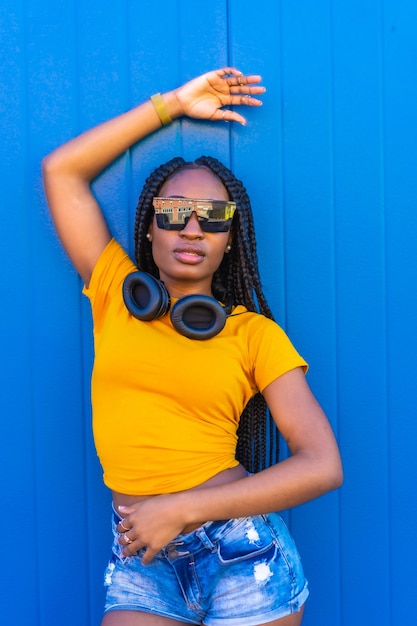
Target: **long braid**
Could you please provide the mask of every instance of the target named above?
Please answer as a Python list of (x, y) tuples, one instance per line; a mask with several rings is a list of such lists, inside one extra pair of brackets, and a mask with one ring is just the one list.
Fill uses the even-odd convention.
[[(155, 169), (146, 180), (138, 202), (134, 231), (136, 263), (140, 269), (159, 278), (159, 272), (152, 256), (152, 249), (146, 237), (153, 216), (152, 199), (158, 195), (164, 183), (181, 171), (203, 167), (211, 170), (220, 180), (228, 192), (230, 199), (235, 202), (238, 208), (233, 219), (233, 241), (232, 250), (224, 256), (222, 262), (213, 276), (212, 289), (214, 297), (223, 302), (229, 301), (243, 305), (250, 311), (260, 313), (273, 320), (273, 316), (263, 293), (259, 274), (253, 216), (249, 198), (245, 188), (229, 169), (214, 157), (202, 156), (193, 163), (186, 162), (181, 157), (177, 157)], [(249, 402), (242, 413), (238, 430), (238, 442), (236, 452), (236, 457), (248, 471), (256, 472), (278, 461), (278, 433), (262, 395), (258, 393)]]
[(222, 182), (229, 194), (231, 200), (236, 202), (238, 210), (233, 221), (233, 249), (225, 259), (231, 259), (231, 274), (226, 272), (223, 263), (219, 268), (214, 278), (230, 289), (229, 295), (235, 303), (243, 304), (251, 311), (258, 311), (271, 319), (274, 318), (263, 294), (258, 267), (258, 262), (253, 217), (249, 198), (243, 184), (233, 175), (231, 171), (215, 158), (204, 156), (196, 160), (194, 163), (208, 167)]
[[(263, 293), (259, 272), (253, 216), (249, 198), (244, 186), (227, 167), (213, 157), (201, 157), (195, 162), (210, 168), (219, 178), (227, 190), (231, 199), (236, 202), (238, 210), (233, 221), (233, 244), (231, 252), (223, 258), (228, 261), (229, 268), (221, 264), (213, 279), (213, 292), (217, 280), (227, 287), (229, 298), (235, 303), (243, 304), (249, 311), (258, 311), (272, 320), (274, 318)], [(236, 455), (239, 461), (250, 471), (257, 471), (274, 463), (278, 458), (278, 432), (267, 408), (266, 402), (259, 392), (250, 401), (241, 415), (238, 433), (238, 441)]]
[(155, 169), (146, 180), (139, 198), (136, 213), (134, 234), (136, 263), (141, 270), (150, 273), (159, 278), (159, 271), (153, 259), (151, 246), (147, 240), (146, 235), (153, 218), (153, 198), (159, 195), (159, 192), (165, 181), (178, 171), (182, 170), (186, 165), (185, 161), (181, 157), (177, 157)]

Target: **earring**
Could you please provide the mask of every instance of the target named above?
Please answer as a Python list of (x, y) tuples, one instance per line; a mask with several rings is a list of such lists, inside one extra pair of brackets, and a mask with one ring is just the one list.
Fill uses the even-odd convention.
[(151, 240), (151, 236), (149, 232), (146, 234), (146, 238), (150, 241)]
[(229, 243), (226, 247), (226, 252), (230, 252), (230, 251), (232, 247)]

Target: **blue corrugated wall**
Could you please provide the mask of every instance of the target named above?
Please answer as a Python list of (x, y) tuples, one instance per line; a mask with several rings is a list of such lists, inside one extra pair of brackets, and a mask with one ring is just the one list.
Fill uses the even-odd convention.
[(248, 111), (248, 127), (179, 121), (146, 141), (111, 167), (94, 185), (114, 233), (130, 247), (134, 206), (139, 189), (151, 168), (177, 153), (189, 159), (208, 152), (230, 164), (247, 185), (256, 213), (261, 267), (266, 291), (277, 317), (311, 365), (309, 381), (328, 414), (340, 442), (347, 477), (343, 488), (286, 515), (300, 547), (311, 588), (304, 626), (401, 626), (412, 623), (416, 581), (416, 470), (417, 410), (413, 357), (417, 352), (417, 81), (417, 5), (414, 0), (286, 0), (136, 1), (88, 0), (59, 3), (48, 0), (0, 0), (0, 208), (2, 241), (0, 474), (2, 479), (2, 553), (0, 569), (0, 623), (21, 626), (98, 626), (103, 598), (102, 575), (109, 549), (109, 498), (101, 483), (101, 471), (93, 449), (90, 426), (89, 379), (92, 357), (90, 312), (77, 277), (57, 242), (45, 205), (40, 174), (40, 158), (70, 137), (150, 96), (206, 70), (228, 64), (263, 75), (267, 90), (262, 111)]

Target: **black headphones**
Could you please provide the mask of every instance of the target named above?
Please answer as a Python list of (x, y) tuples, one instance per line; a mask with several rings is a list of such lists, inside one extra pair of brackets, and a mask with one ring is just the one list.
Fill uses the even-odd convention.
[[(202, 340), (208, 339), (218, 334), (224, 328), (226, 320), (232, 309), (232, 305), (222, 306), (214, 298), (204, 295), (190, 295), (179, 299), (172, 307), (170, 314), (171, 321), (175, 329), (181, 334), (188, 338)], [(165, 286), (160, 280), (145, 272), (136, 271), (131, 273), (125, 278), (122, 291), (124, 302), (131, 315), (142, 321), (150, 321), (161, 317), (166, 314), (170, 307), (170, 296)]]

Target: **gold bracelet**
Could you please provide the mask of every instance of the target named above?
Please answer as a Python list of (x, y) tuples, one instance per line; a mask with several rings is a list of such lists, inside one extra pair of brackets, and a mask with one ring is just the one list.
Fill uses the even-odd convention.
[(150, 98), (160, 119), (163, 126), (170, 124), (173, 121), (169, 113), (165, 103), (160, 92), (151, 96)]

